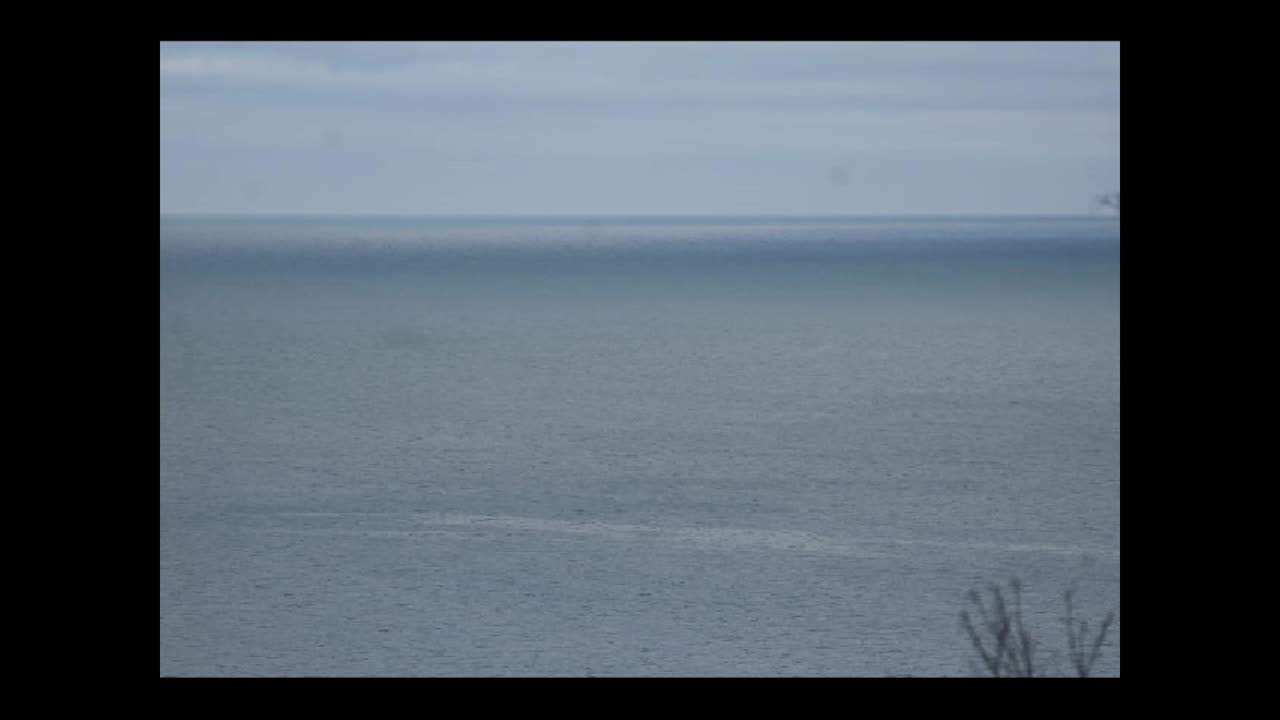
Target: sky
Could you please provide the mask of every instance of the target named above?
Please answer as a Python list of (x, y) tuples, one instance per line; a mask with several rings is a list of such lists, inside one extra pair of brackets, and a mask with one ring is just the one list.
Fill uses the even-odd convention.
[(503, 215), (850, 215), (1088, 214), (1097, 211), (1096, 195), (1120, 189), (1120, 45), (1113, 42), (571, 42), (161, 42), (160, 47), (160, 210), (162, 214)]

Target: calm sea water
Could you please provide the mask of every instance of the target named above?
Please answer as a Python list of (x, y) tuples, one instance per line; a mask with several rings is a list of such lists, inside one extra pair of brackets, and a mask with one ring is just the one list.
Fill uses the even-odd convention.
[[(1120, 602), (1119, 222), (1116, 218), (638, 219), (231, 219), (160, 218), (160, 675), (368, 676), (794, 676), (970, 675), (973, 653), (956, 620), (974, 584), (1021, 578), (1027, 615), (1049, 666), (1063, 659), (1062, 591), (1075, 586), (1082, 615), (1095, 621)], [(1118, 630), (1098, 661), (1099, 674), (1119, 675)]]

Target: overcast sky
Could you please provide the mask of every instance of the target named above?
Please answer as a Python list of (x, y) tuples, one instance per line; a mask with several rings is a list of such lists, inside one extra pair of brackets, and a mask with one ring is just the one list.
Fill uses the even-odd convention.
[(403, 215), (652, 214), (1087, 214), (1094, 195), (1120, 188), (1120, 43), (535, 42), (379, 43), (294, 43), (160, 43), (160, 213), (399, 214)]

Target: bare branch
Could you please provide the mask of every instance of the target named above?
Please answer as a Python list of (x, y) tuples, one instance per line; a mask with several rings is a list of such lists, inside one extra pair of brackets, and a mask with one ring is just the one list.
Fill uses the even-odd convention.
[(1021, 604), (1021, 585), (1015, 580), (1010, 583), (1014, 597), (1014, 604), (1011, 608), (999, 586), (992, 584), (988, 589), (990, 596), (989, 606), (977, 590), (970, 591), (967, 597), (980, 622), (975, 622), (974, 615), (967, 610), (960, 613), (961, 625), (988, 673), (995, 677), (1030, 677), (1035, 673), (1034, 652), (1034, 642), (1023, 624)]
[(1089, 641), (1089, 623), (1085, 620), (1077, 620), (1074, 615), (1073, 590), (1068, 590), (1064, 595), (1066, 610), (1065, 618), (1069, 656), (1073, 669), (1078, 677), (1089, 677), (1100, 655), (1102, 646), (1111, 626), (1115, 619), (1115, 612), (1111, 611), (1105, 617), (1095, 636)]
[[(1001, 588), (993, 583), (988, 588), (989, 600), (976, 588), (965, 595), (973, 612), (967, 609), (960, 613), (961, 626), (980, 659), (982, 668), (993, 677), (1034, 677), (1046, 670), (1037, 660), (1038, 644), (1025, 623), (1021, 582), (1016, 577), (1009, 582), (1011, 601), (1007, 601)], [(1077, 677), (1090, 677), (1109, 632), (1116, 619), (1116, 611), (1107, 613), (1096, 632), (1091, 632), (1090, 622), (1075, 617), (1074, 588), (1064, 592), (1066, 611), (1064, 619), (1067, 632), (1068, 662)]]

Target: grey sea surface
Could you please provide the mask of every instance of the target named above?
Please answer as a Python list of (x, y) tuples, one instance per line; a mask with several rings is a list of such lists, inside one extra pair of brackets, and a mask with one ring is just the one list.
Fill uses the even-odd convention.
[[(970, 587), (1018, 577), (1046, 667), (1066, 668), (1062, 592), (1074, 586), (1081, 615), (1095, 621), (1120, 603), (1120, 232), (1117, 218), (236, 218), (160, 217), (160, 675), (169, 676), (966, 676), (975, 656), (957, 621)], [(1096, 674), (1119, 675), (1119, 627), (1104, 648)]]

